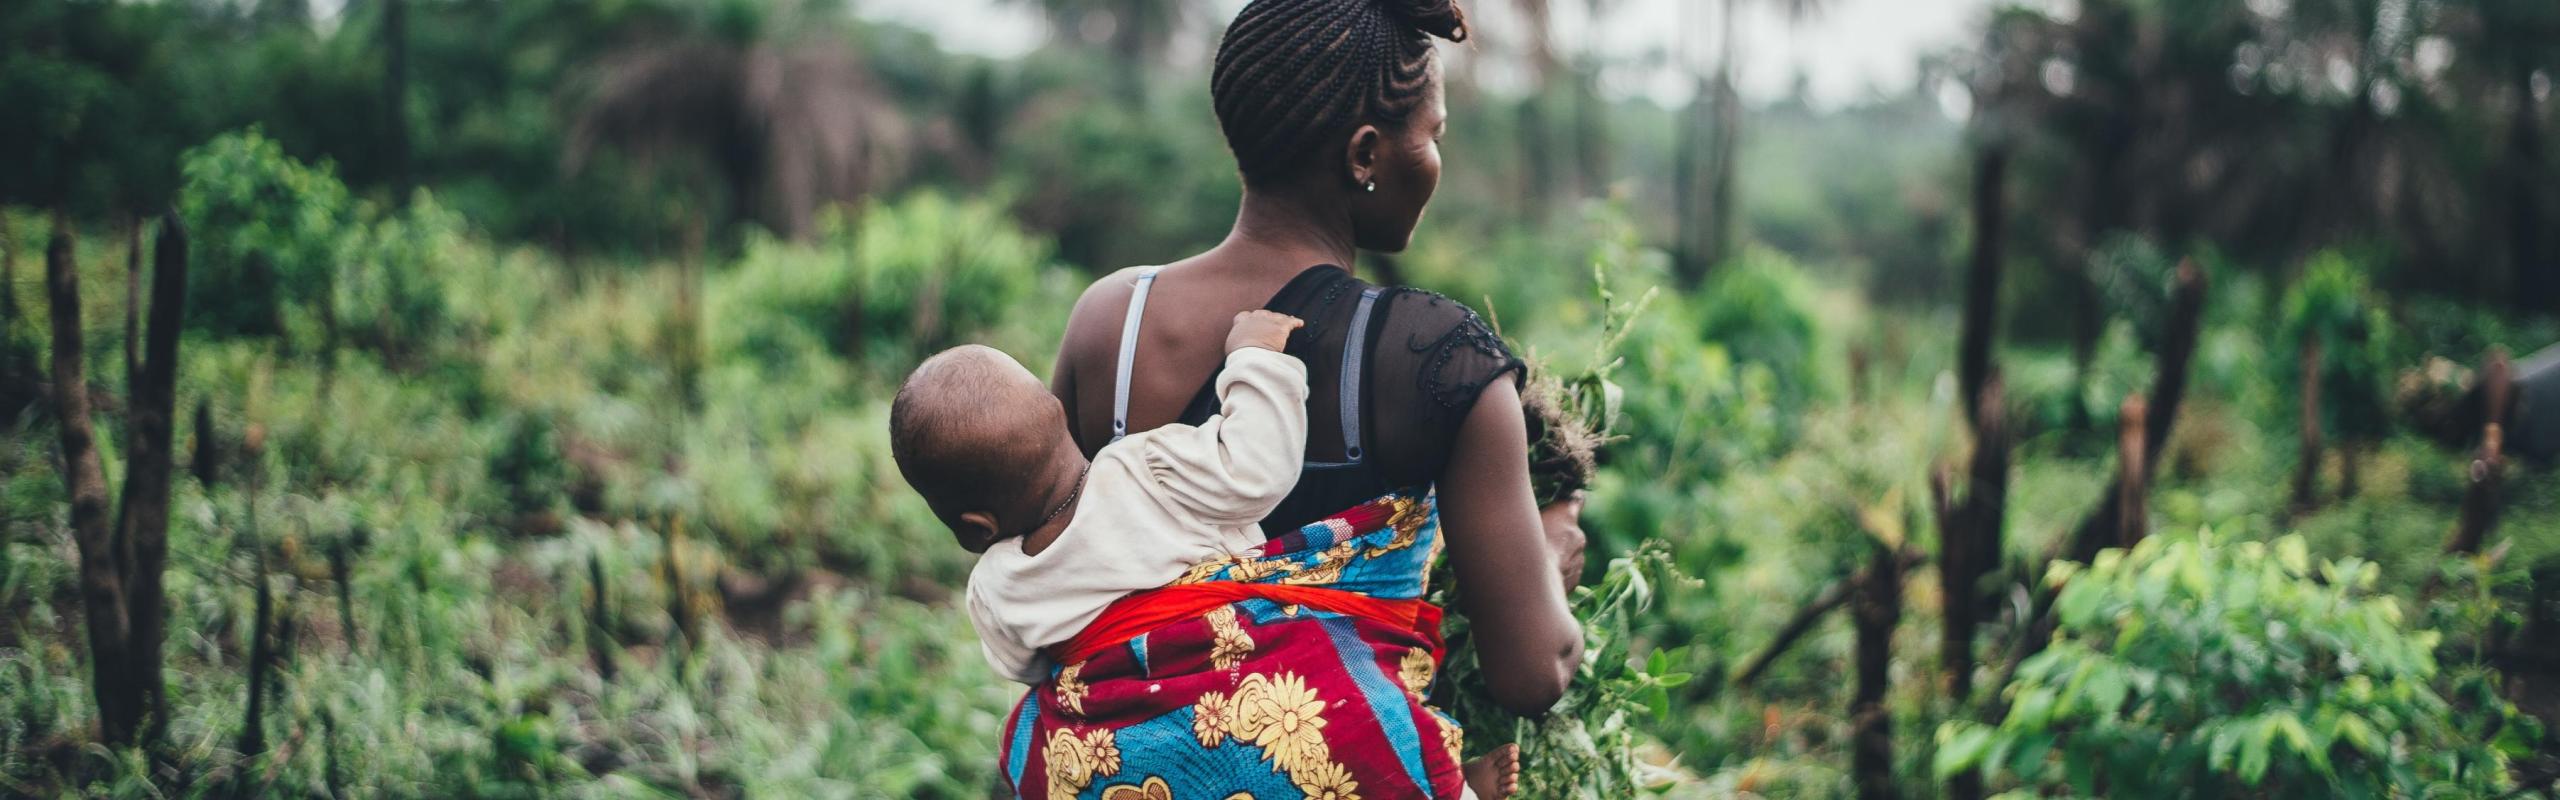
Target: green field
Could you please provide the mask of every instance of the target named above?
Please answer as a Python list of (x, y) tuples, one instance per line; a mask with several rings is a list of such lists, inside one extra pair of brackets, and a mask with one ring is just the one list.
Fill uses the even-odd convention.
[[(1011, 61), (947, 54), (922, 35), (814, 4), (384, 2), (280, 18), (214, 4), (41, 1), (0, 14), (0, 93), (32, 108), (0, 214), (0, 796), (353, 796), (984, 797), (995, 779), (998, 720), (1021, 693), (985, 667), (956, 596), (970, 564), (889, 461), (888, 401), (907, 369), (944, 346), (981, 341), (1045, 371), (1075, 294), (1109, 269), (1189, 254), (1224, 233), (1236, 189), (1197, 75), (1151, 61), (1130, 107), (1110, 47), (1060, 44)], [(2519, 357), (2560, 340), (2560, 319), (2489, 248), (2429, 239), (2505, 219), (2472, 202), (2456, 225), (2401, 206), (2468, 185), (2504, 198), (2498, 116), (2401, 75), (2413, 112), (2371, 112), (2368, 144), (2417, 188), (2370, 203), (2362, 236), (2270, 222), (2279, 191), (2311, 188), (2326, 150), (2278, 156), (2254, 184), (2201, 192), (2139, 168), (2096, 170), (2068, 112), (2020, 110), (2017, 139), (1943, 116), (1921, 90), (1827, 111), (1784, 100), (1748, 108), (1734, 236), (1701, 257), (1665, 183), (1689, 109), (1552, 88), (1517, 97), (1465, 82), (1454, 88), (1449, 181), (1412, 251), (1361, 267), (1479, 308), (1543, 374), (1607, 365), (1625, 398), (1586, 511), (1595, 599), (1632, 596), (1612, 558), (1647, 551), (1649, 604), (1593, 618), (1594, 676), (1567, 715), (1608, 733), (1595, 749), (1668, 797), (1940, 796), (1972, 775), (2019, 796), (2464, 797), (2547, 790), (2560, 768), (2546, 582), (2560, 549), (2560, 471), (2512, 460), (2481, 553), (2446, 555), (2472, 488), (2478, 429), (2439, 424), (2494, 347)], [(881, 165), (856, 198), (794, 206), (711, 158), (645, 153), (645, 131), (584, 141), (577, 103), (620, 103), (593, 64), (633, 70), (624, 41), (772, 46), (797, 24), (858, 54), (887, 136), (865, 143)], [(187, 230), (166, 540), (165, 726), (138, 748), (104, 741), (56, 369), (67, 355), (83, 363), (107, 499), (129, 494), (147, 405), (125, 360), (163, 308), (138, 308), (162, 209)], [(1964, 545), (1935, 505), (1936, 475), (1965, 503), (1978, 448), (1958, 365), (1974, 171), (1989, 151), (2010, 153), (2008, 270), (1994, 294), (2006, 508), (1974, 599), (1946, 595), (1938, 554)], [(2123, 402), (2152, 392), (2178, 340), (2181, 260), (2203, 287), (2175, 423), (2148, 461), (2141, 546), (2053, 562), (2119, 483)], [(2296, 26), (2248, 42), (2322, 42), (2317, 15), (2089, 2), (2201, 48), (2125, 81), (2158, 97), (2229, 83), (2231, 13)], [(413, 7), (403, 156), (381, 157), (379, 123), (328, 124), (336, 102), (380, 103), (372, 39), (386, 8)], [(2272, 116), (2159, 145), (2198, 159), (2324, 127), (2343, 100), (2305, 89), (2248, 107)], [(2028, 26), (2011, 10), (1976, 27), (2081, 38), (2080, 59), (2160, 44), (2083, 18)], [(1971, 696), (1950, 696), (1941, 634), (1951, 607), (1980, 622)], [(2513, 44), (2457, 23), (2505, 9), (2487, 1), (2408, 11), (2468, 54)], [(58, 349), (46, 248), (68, 240), (82, 350)], [(1611, 103), (1595, 122), (1613, 163), (1567, 187), (1574, 161), (1576, 103)], [(2074, 227), (2104, 173), (2138, 210), (2092, 237)], [(1745, 680), (1745, 669), (1826, 592), (1849, 598)], [(2242, 197), (2226, 215), (2181, 216), (2195, 195)], [(2048, 605), (2053, 645), (2011, 666)], [(1612, 343), (1609, 308), (1655, 291)], [(1881, 680), (1863, 724), (1853, 683)]]

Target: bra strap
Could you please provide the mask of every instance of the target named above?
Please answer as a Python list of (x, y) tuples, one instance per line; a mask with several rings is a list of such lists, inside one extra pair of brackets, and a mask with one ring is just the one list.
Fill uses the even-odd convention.
[(1365, 342), (1374, 305), (1381, 295), (1381, 288), (1371, 287), (1364, 290), (1352, 318), (1341, 362), (1342, 370), (1339, 382), (1341, 423), (1346, 461), (1356, 464), (1364, 460), (1361, 445), (1360, 410)]
[(1161, 267), (1146, 267), (1138, 276), (1126, 313), (1117, 360), (1112, 426), (1112, 441), (1118, 441), (1126, 436), (1130, 383), (1144, 308), (1153, 282)]

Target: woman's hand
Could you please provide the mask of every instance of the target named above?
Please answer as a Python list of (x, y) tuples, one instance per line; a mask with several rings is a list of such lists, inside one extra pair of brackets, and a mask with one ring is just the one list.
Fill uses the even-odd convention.
[(1585, 566), (1586, 533), (1578, 521), (1584, 507), (1585, 493), (1577, 491), (1570, 496), (1541, 508), (1540, 517), (1548, 547), (1555, 557), (1560, 572), (1561, 584), (1569, 597), (1572, 588), (1578, 584)]

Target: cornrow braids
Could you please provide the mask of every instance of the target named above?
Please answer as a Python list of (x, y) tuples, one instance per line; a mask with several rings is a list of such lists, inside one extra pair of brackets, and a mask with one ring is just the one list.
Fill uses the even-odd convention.
[(1212, 78), (1213, 105), (1222, 129), (1248, 184), (1274, 177), (1356, 125), (1368, 123), (1400, 125), (1418, 108), (1435, 78), (1433, 37), (1461, 43), (1467, 38), (1466, 19), (1454, 0), (1252, 0), (1230, 24), (1216, 52)]

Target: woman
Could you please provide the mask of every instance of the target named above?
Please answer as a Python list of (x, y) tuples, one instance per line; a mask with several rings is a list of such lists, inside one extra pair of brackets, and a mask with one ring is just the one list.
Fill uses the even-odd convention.
[(1432, 39), (1464, 40), (1464, 16), (1451, 0), (1252, 0), (1227, 29), (1214, 61), (1213, 102), (1246, 187), (1231, 236), (1212, 250), (1166, 266), (1128, 269), (1093, 283), (1073, 311), (1052, 378), (1081, 446), (1090, 454), (1120, 435), (1178, 421), (1198, 423), (1217, 410), (1211, 387), (1226, 326), (1239, 311), (1264, 307), (1307, 320), (1287, 349), (1310, 367), (1310, 441), (1301, 483), (1262, 526), (1273, 537), (1257, 557), (1204, 565), (1174, 586), (1126, 599), (1058, 654), (1061, 667), (1007, 718), (1001, 770), (1011, 792), (1030, 798), (1454, 798), (1463, 795), (1456, 724), (1424, 703), (1439, 665), (1438, 609), (1423, 602), (1425, 575), (1446, 544), (1493, 699), (1519, 715), (1543, 714), (1561, 695), (1581, 655), (1581, 633), (1566, 604), (1564, 562), (1579, 561), (1578, 501), (1540, 510), (1531, 493), (1520, 388), (1523, 366), (1472, 310), (1427, 291), (1371, 286), (1346, 273), (1358, 249), (1403, 250), (1439, 180), (1438, 138), (1446, 122)]

